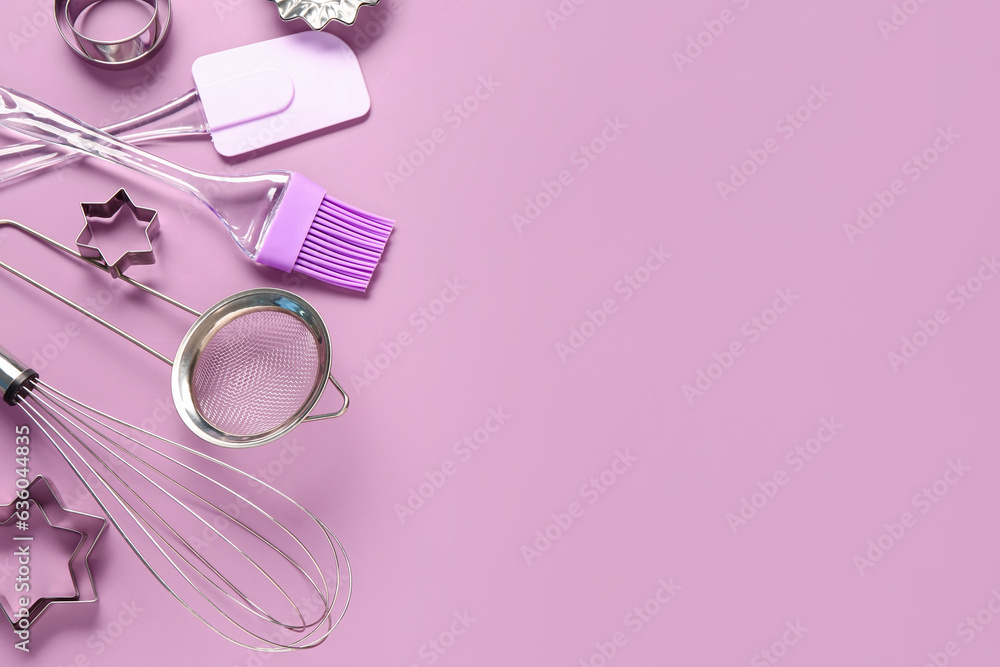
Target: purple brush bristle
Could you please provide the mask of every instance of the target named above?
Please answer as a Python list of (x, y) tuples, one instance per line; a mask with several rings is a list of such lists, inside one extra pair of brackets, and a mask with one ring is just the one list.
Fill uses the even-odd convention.
[[(99, 129), (81, 122), (29, 97), (0, 86), (0, 125), (44, 142), (76, 152), (85, 153), (147, 175), (191, 194), (207, 205), (226, 227), (234, 241), (254, 260), (286, 272), (296, 270), (325, 282), (352, 290), (364, 291), (369, 284), (393, 227), (392, 221), (363, 212), (326, 196), (326, 190), (300, 174), (283, 171), (271, 171), (241, 176), (219, 176), (183, 168), (122, 141)], [(202, 192), (198, 187), (215, 188), (212, 192)]]
[(393, 228), (393, 221), (360, 210), (330, 197), (325, 196), (311, 226), (294, 265), (293, 270), (332, 284), (361, 291), (366, 290)]
[(298, 174), (294, 174), (276, 212), (256, 260), (284, 271), (296, 271), (327, 283), (353, 290), (364, 292), (367, 288), (393, 229), (393, 221), (364, 211), (328, 196), (324, 189)]

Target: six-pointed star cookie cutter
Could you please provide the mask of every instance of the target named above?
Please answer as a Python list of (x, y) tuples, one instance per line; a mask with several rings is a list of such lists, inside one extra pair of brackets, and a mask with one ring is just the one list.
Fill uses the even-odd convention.
[[(159, 222), (156, 210), (136, 206), (124, 189), (120, 189), (111, 199), (102, 203), (85, 203), (81, 204), (86, 224), (76, 239), (76, 243), (80, 256), (102, 266), (115, 278), (120, 278), (127, 269), (136, 265), (150, 265), (156, 263), (152, 243), (159, 233)], [(115, 219), (124, 209), (134, 222), (143, 225), (146, 243), (146, 248), (124, 252), (118, 257), (106, 257), (100, 247), (95, 244), (95, 229), (98, 224), (105, 223)], [(119, 217), (115, 223), (125, 222)]]
[[(48, 524), (53, 528), (77, 534), (80, 538), (68, 562), (68, 569), (74, 588), (74, 594), (70, 596), (39, 597), (34, 600), (29, 608), (28, 616), (23, 621), (6, 598), (0, 593), (0, 605), (6, 618), (16, 630), (23, 630), (29, 627), (54, 604), (85, 603), (98, 602), (98, 596), (93, 575), (89, 565), (89, 558), (106, 526), (106, 520), (97, 516), (67, 509), (60, 502), (48, 480), (42, 476), (36, 476), (27, 488), (28, 502), (36, 508)], [(8, 505), (0, 506), (0, 528), (12, 523), (19, 514), (16, 510), (18, 497)]]
[[(76, 241), (79, 257), (105, 270), (115, 278), (121, 278), (130, 266), (155, 264), (155, 258), (152, 243), (159, 231), (157, 211), (136, 206), (123, 188), (105, 202), (80, 204), (86, 221)], [(99, 599), (94, 578), (89, 563), (89, 558), (106, 526), (106, 520), (101, 517), (68, 509), (63, 506), (47, 479), (37, 475), (26, 488), (29, 505), (36, 508), (50, 527), (79, 535), (79, 540), (68, 562), (68, 570), (73, 586), (73, 595), (50, 596), (34, 598), (25, 617), (21, 617), (4, 595), (0, 592), (0, 608), (15, 630), (26, 630), (54, 604), (93, 603)], [(119, 257), (108, 257), (95, 242), (95, 227), (100, 224), (127, 224), (136, 222), (142, 224), (145, 237), (145, 248), (123, 252)], [(0, 529), (14, 523), (18, 516), (17, 503), (22, 498), (16, 497), (9, 505), (0, 505)], [(119, 215), (125, 209), (127, 216)]]

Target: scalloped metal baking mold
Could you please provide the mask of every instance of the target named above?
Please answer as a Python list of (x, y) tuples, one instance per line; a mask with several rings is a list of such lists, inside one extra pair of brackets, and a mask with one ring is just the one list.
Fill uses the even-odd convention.
[(281, 18), (286, 21), (300, 19), (304, 21), (314, 30), (321, 30), (334, 20), (347, 25), (352, 25), (355, 21), (361, 7), (367, 5), (375, 5), (380, 0), (270, 0), (277, 5)]

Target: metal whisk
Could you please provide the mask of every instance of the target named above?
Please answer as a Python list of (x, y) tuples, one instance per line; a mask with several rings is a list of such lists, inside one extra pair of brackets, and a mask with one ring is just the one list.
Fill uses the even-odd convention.
[(80, 402), (40, 381), (38, 375), (0, 346), (0, 391), (6, 404), (21, 408), (58, 450), (107, 515), (133, 551), (163, 587), (204, 624), (234, 644), (258, 651), (281, 652), (314, 647), (323, 642), (343, 618), (350, 598), (350, 565), (340, 541), (314, 514), (272, 486), (220, 460), (127, 423)]

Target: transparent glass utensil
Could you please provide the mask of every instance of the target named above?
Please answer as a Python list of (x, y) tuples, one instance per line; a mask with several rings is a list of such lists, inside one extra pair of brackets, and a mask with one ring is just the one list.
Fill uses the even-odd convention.
[[(153, 111), (103, 128), (105, 132), (133, 144), (140, 144), (163, 139), (191, 136), (209, 136), (210, 133), (197, 90), (192, 90)], [(50, 168), (74, 163), (85, 157), (85, 153), (56, 149), (49, 143), (29, 142), (0, 147), (0, 187), (28, 175)]]
[(219, 218), (244, 253), (252, 260), (286, 272), (296, 271), (333, 285), (356, 291), (366, 291), (394, 227), (394, 221), (364, 211), (330, 196), (325, 189), (301, 174), (284, 171), (273, 171), (244, 175), (215, 175), (186, 168), (156, 156), (9, 88), (0, 87), (0, 126), (55, 146), (59, 149), (92, 155), (173, 186), (197, 198)]
[(0, 125), (50, 144), (97, 157), (156, 179), (188, 193), (200, 200), (223, 222), (232, 237), (247, 256), (255, 260), (272, 216), (291, 179), (290, 172), (265, 172), (243, 176), (227, 176), (213, 175), (179, 166), (86, 125), (36, 100), (5, 87), (0, 87)]

